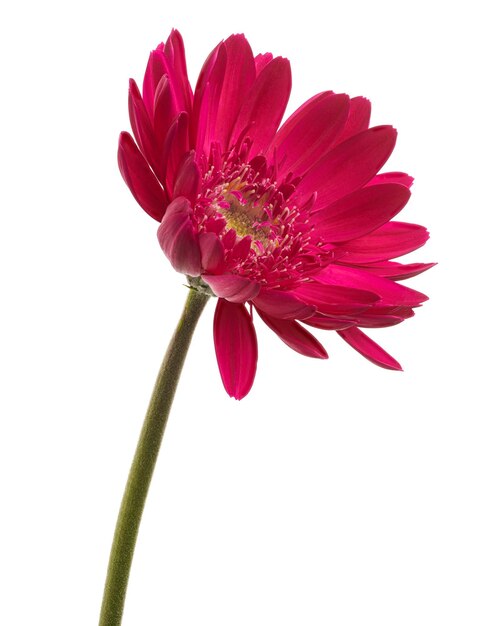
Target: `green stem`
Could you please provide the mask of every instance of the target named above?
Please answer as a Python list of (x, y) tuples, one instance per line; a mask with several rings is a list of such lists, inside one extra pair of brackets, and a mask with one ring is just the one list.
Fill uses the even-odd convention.
[(140, 523), (147, 495), (171, 406), (188, 349), (198, 320), (209, 297), (194, 289), (190, 289), (182, 316), (174, 333), (159, 371), (129, 474), (118, 517), (110, 556), (100, 616), (99, 626), (119, 626), (121, 622), (130, 570)]

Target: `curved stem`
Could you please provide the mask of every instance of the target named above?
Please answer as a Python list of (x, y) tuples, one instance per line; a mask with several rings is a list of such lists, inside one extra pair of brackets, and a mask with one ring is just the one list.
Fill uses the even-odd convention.
[(109, 562), (100, 616), (99, 626), (119, 626), (121, 622), (130, 570), (140, 523), (148, 491), (169, 413), (190, 342), (198, 320), (209, 297), (191, 288), (182, 315), (174, 333), (159, 371), (129, 474), (117, 521)]

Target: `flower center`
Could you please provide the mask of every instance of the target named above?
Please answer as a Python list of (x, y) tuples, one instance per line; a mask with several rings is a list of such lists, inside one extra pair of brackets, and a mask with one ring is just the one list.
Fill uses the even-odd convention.
[(227, 229), (233, 229), (240, 238), (250, 236), (254, 243), (257, 239), (263, 244), (267, 243), (270, 232), (270, 221), (267, 213), (270, 207), (266, 204), (266, 197), (270, 195), (268, 191), (258, 197), (255, 189), (249, 187), (241, 178), (237, 178), (223, 185), (215, 208), (226, 220)]
[(296, 181), (287, 179), (279, 184), (275, 179), (272, 167), (268, 165), (263, 157), (257, 157), (248, 164), (236, 158), (225, 162), (217, 167), (212, 162), (208, 167), (202, 183), (202, 189), (194, 208), (194, 217), (198, 225), (199, 232), (210, 232), (216, 234), (223, 246), (226, 271), (248, 277), (269, 287), (293, 285), (307, 273), (323, 264), (325, 252), (311, 236), (311, 227), (308, 222), (309, 210), (291, 203)]

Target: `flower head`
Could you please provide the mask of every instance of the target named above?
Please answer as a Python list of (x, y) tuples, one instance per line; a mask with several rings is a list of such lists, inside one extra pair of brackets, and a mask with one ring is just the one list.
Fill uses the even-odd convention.
[(291, 74), (288, 60), (268, 54), (254, 55), (244, 35), (234, 35), (217, 45), (204, 63), (193, 94), (187, 75), (183, 40), (174, 29), (165, 44), (161, 44), (150, 54), (141, 94), (135, 82), (130, 80), (129, 111), (134, 138), (125, 132), (120, 135), (118, 158), (121, 174), (141, 208), (160, 223), (157, 239), (175, 270), (187, 275), (192, 284), (218, 297), (214, 320), (214, 340), (220, 372), (227, 392), (239, 400), (250, 391), (257, 368), (257, 343), (252, 316), (253, 309), (284, 343), (307, 357), (328, 358), (325, 349), (304, 326), (333, 330), (371, 362), (389, 369), (401, 369), (398, 362), (359, 329), (391, 326), (411, 317), (426, 296), (397, 282), (426, 270), (434, 264), (402, 264), (391, 260), (421, 247), (429, 236), (422, 226), (392, 220), (409, 200), (412, 177), (400, 172), (378, 174), (394, 148), (397, 132), (390, 126), (369, 127), (370, 103), (366, 98), (323, 92), (307, 101), (280, 126), (290, 94)]

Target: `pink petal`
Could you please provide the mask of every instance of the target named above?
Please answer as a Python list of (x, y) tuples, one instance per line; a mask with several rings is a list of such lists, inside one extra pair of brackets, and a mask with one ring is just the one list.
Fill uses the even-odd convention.
[(173, 192), (173, 197), (182, 196), (188, 199), (193, 205), (197, 198), (200, 186), (201, 176), (199, 168), (195, 161), (195, 154), (193, 150), (192, 152), (188, 154), (180, 165)]
[(428, 231), (422, 226), (414, 224), (392, 221), (382, 226), (368, 235), (359, 238), (340, 245), (337, 249), (339, 254), (338, 258), (344, 263), (353, 264), (362, 264), (388, 260), (411, 252), (422, 246), (429, 237)]
[(294, 320), (279, 319), (271, 317), (258, 310), (259, 314), (268, 327), (272, 329), (282, 341), (291, 348), (302, 355), (314, 358), (327, 359), (328, 355), (321, 343), (310, 333)]
[(387, 306), (417, 306), (428, 299), (426, 295), (390, 280), (359, 269), (340, 266), (332, 264), (315, 276), (315, 280), (325, 284), (335, 285), (360, 289), (369, 291), (378, 295), (381, 299), (380, 305)]
[(188, 114), (183, 111), (174, 121), (167, 134), (163, 148), (162, 156), (165, 172), (165, 185), (168, 193), (171, 198), (173, 197), (174, 186), (176, 181), (180, 165), (186, 156), (189, 149), (188, 122)]
[(153, 118), (155, 93), (162, 76), (168, 73), (168, 65), (165, 55), (162, 50), (156, 49), (150, 53), (150, 54), (143, 82), (143, 99), (151, 120)]
[(356, 322), (350, 318), (342, 317), (333, 317), (325, 316), (321, 314), (317, 314), (303, 321), (304, 323), (315, 328), (326, 330), (342, 330), (353, 326)]
[(174, 99), (172, 81), (165, 74), (160, 80), (155, 93), (154, 104), (153, 125), (156, 138), (159, 145), (163, 145), (168, 131), (179, 112)]
[(372, 185), (388, 183), (396, 183), (410, 188), (413, 184), (414, 178), (405, 173), (399, 172), (389, 172), (385, 173), (379, 174), (367, 183), (367, 186)]
[(229, 255), (230, 260), (236, 262), (240, 262), (247, 258), (251, 248), (252, 242), (252, 236), (247, 235), (241, 239), (233, 246)]
[(176, 106), (178, 112), (185, 111), (189, 113), (191, 112), (193, 96), (187, 73), (184, 45), (181, 35), (177, 30), (173, 29), (165, 45), (164, 51), (168, 70), (169, 77), (172, 83), (172, 91)]
[(394, 147), (396, 140), (396, 130), (389, 126), (379, 126), (360, 133), (341, 143), (324, 156), (305, 176), (298, 188), (298, 199), (307, 200), (316, 190), (318, 194), (315, 208), (320, 209), (365, 185), (369, 180), (373, 178), (389, 157)]
[(281, 173), (285, 175), (289, 172), (293, 172), (295, 176), (301, 176), (332, 147), (335, 139), (345, 124), (349, 108), (349, 97), (343, 94), (336, 95), (331, 92), (325, 92), (315, 96), (301, 106), (284, 124), (280, 129), (273, 140), (267, 152), (267, 158), (272, 157), (276, 149), (276, 162)]
[(266, 65), (268, 65), (273, 59), (273, 55), (268, 52), (261, 55), (261, 53), (255, 56), (255, 62), (256, 76), (259, 75)]
[(227, 53), (223, 43), (220, 43), (211, 53), (207, 59), (201, 71), (194, 94), (193, 117), (194, 125), (192, 131), (196, 146), (197, 154), (205, 153), (208, 157), (210, 150), (210, 144), (214, 132), (214, 128), (217, 118), (217, 112), (226, 69)]
[(214, 341), (217, 360), (223, 384), (228, 394), (238, 400), (246, 396), (250, 390), (254, 381), (257, 365), (258, 354), (256, 333), (251, 317), (244, 305), (231, 303), (223, 299), (219, 299), (216, 308), (214, 319)]
[(338, 331), (338, 334), (352, 347), (374, 364), (387, 369), (396, 370), (402, 370), (400, 364), (390, 355), (385, 351), (376, 343), (356, 327), (353, 327), (345, 330)]
[(261, 289), (259, 295), (253, 299), (253, 303), (259, 311), (271, 317), (283, 319), (304, 319), (311, 316), (315, 311), (315, 307), (311, 305), (306, 304), (289, 292), (282, 291)]
[(389, 278), (393, 280), (404, 280), (415, 276), (435, 266), (437, 263), (414, 263), (404, 264), (390, 261), (364, 265), (361, 269), (379, 276)]
[(359, 189), (315, 213), (312, 217), (312, 221), (315, 225), (318, 233), (324, 241), (333, 242), (343, 242), (366, 235), (386, 223), (402, 210), (410, 197), (410, 192), (406, 186), (390, 183), (388, 184), (379, 184)]
[(133, 140), (129, 133), (122, 132), (119, 139), (118, 158), (118, 165), (123, 178), (135, 199), (146, 212), (157, 221), (161, 221), (165, 211), (167, 203), (165, 193), (154, 174)]
[(376, 310), (375, 314), (363, 313), (356, 322), (356, 326), (363, 328), (384, 328), (393, 326), (400, 323), (406, 319), (413, 316), (414, 312), (410, 308), (411, 315), (397, 316), (399, 315), (386, 315), (382, 314), (378, 315)]
[(256, 297), (261, 287), (256, 283), (247, 278), (238, 275), (230, 274), (210, 275), (204, 274), (203, 279), (211, 288), (215, 295), (219, 297), (235, 303), (243, 303)]
[(135, 81), (132, 78), (129, 82), (129, 96), (128, 101), (130, 121), (134, 136), (141, 151), (147, 160), (153, 167), (157, 176), (159, 175), (158, 158), (158, 149), (151, 121)]
[(369, 291), (348, 287), (323, 284), (315, 282), (305, 283), (294, 289), (294, 294), (306, 303), (317, 307), (319, 312), (329, 315), (348, 315), (362, 312), (374, 304), (379, 301), (379, 296)]
[(212, 232), (208, 232), (199, 234), (199, 240), (201, 252), (201, 261), (202, 267), (205, 272), (216, 274), (224, 270), (224, 248), (218, 236)]
[(250, 91), (245, 99), (233, 129), (230, 144), (235, 143), (244, 130), (253, 142), (249, 155), (249, 159), (260, 153), (265, 152), (276, 132), (285, 111), (291, 90), (291, 74), (289, 60), (278, 57), (268, 63), (260, 73)]
[(243, 35), (232, 35), (223, 43), (227, 57), (224, 78), (218, 104), (217, 115), (209, 132), (209, 140), (218, 142), (224, 152), (227, 148), (231, 132), (238, 114), (255, 80), (256, 73), (254, 59), (251, 48)]
[(342, 131), (337, 138), (336, 143), (340, 143), (357, 134), (368, 129), (370, 120), (371, 109), (371, 105), (370, 101), (363, 97), (359, 96), (350, 100), (350, 108), (347, 121)]
[(171, 202), (166, 211), (158, 230), (158, 239), (162, 249), (176, 271), (192, 276), (199, 276), (201, 272), (201, 253), (197, 235), (191, 219), (192, 210), (189, 202), (186, 198), (178, 197)]

